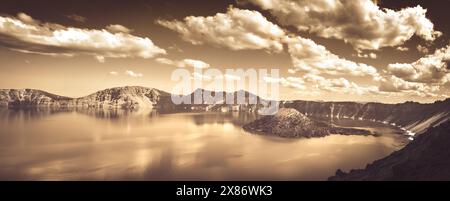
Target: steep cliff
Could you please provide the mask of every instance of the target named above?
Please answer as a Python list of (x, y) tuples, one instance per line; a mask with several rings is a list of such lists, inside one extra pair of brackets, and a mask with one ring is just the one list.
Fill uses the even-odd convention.
[(344, 118), (375, 121), (393, 125), (409, 131), (413, 134), (419, 134), (425, 131), (428, 127), (437, 125), (450, 119), (450, 99), (446, 99), (446, 100), (428, 104), (423, 104), (414, 102), (410, 102), (395, 104), (371, 103), (341, 102), (325, 102), (303, 101), (282, 102), (284, 107), (294, 108), (308, 116), (339, 119)]
[(161, 100), (167, 100), (170, 94), (156, 89), (131, 86), (133, 87), (121, 87), (108, 89), (96, 92), (87, 96), (79, 98), (72, 98), (55, 95), (40, 90), (28, 89), (10, 89), (0, 90), (0, 106), (7, 107), (56, 107), (63, 108), (72, 107), (95, 108), (151, 108)]
[(72, 104), (72, 98), (60, 96), (43, 91), (39, 90), (31, 89), (0, 89), (0, 106), (7, 107), (42, 107), (63, 107)]

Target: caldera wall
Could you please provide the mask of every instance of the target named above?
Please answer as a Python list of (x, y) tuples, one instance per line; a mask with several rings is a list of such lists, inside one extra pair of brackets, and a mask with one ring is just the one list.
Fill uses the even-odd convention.
[(398, 104), (368, 103), (344, 102), (327, 102), (301, 101), (283, 102), (280, 106), (285, 107), (294, 108), (308, 116), (327, 118), (343, 119), (345, 118), (375, 121), (381, 122), (406, 129), (416, 133), (423, 133), (428, 127), (438, 125), (449, 120), (450, 112), (450, 99), (442, 101), (438, 101), (434, 103), (426, 104), (422, 104), (414, 102), (409, 102)]

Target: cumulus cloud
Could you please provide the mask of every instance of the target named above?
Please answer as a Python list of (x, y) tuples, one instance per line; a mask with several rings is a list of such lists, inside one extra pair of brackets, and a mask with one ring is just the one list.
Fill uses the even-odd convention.
[(448, 82), (446, 78), (450, 75), (450, 70), (448, 64), (450, 60), (450, 45), (436, 50), (434, 54), (427, 55), (412, 63), (400, 63), (388, 64), (388, 70), (389, 74), (393, 75), (406, 81), (424, 83), (440, 83), (444, 84)]
[(416, 35), (428, 41), (433, 41), (443, 33), (434, 30), (434, 25), (426, 16), (427, 10), (420, 6), (404, 8), (397, 11), (391, 9), (381, 8), (371, 0), (352, 0), (348, 1), (336, 0), (304, 0), (300, 1), (292, 0), (246, 0), (270, 12), (283, 25), (296, 27), (298, 31), (304, 31), (316, 34), (320, 37), (341, 39), (348, 43), (352, 44), (357, 50), (376, 50), (383, 47), (396, 46), (401, 45), (408, 40), (414, 35)]
[(125, 74), (132, 77), (138, 78), (139, 77), (143, 77), (143, 74), (142, 73), (138, 73), (131, 70), (127, 70), (126, 72), (125, 70)]
[(274, 77), (266, 76), (262, 78), (264, 79), (262, 80), (268, 83), (278, 83), (285, 87), (289, 87), (295, 89), (301, 90), (305, 90), (306, 88), (306, 86), (304, 84), (304, 80), (300, 78), (296, 77), (289, 77), (285, 78), (281, 77)]
[(269, 83), (278, 83), (282, 86), (304, 91), (311, 92), (320, 93), (320, 91), (326, 91), (335, 93), (352, 94), (360, 95), (367, 94), (377, 94), (381, 93), (378, 88), (378, 86), (361, 86), (354, 82), (342, 77), (336, 78), (327, 78), (319, 75), (313, 74), (307, 74), (297, 77), (292, 77), (292, 76), (284, 78), (284, 77), (275, 78), (273, 77), (264, 77), (263, 80)]
[(181, 67), (202, 68), (209, 68), (210, 66), (211, 65), (207, 63), (199, 60), (189, 59), (185, 59), (180, 61), (176, 61), (166, 58), (157, 58), (156, 60), (157, 62), (162, 64), (169, 65), (177, 67)]
[[(327, 91), (335, 93), (346, 93), (358, 95), (368, 94), (401, 95), (415, 95), (423, 97), (448, 97), (442, 90), (446, 84), (450, 83), (450, 69), (447, 64), (450, 60), (450, 45), (446, 47), (439, 49), (433, 54), (424, 57), (413, 63), (393, 64), (388, 65), (388, 68), (380, 73), (373, 67), (364, 64), (360, 64), (340, 58), (326, 50), (325, 47), (316, 44), (310, 40), (297, 37), (294, 42), (288, 45), (294, 65), (297, 69), (289, 69), (290, 74), (302, 72), (303, 76), (297, 77), (308, 91)], [(363, 75), (371, 75), (374, 79), (366, 81), (363, 85), (357, 82), (349, 80), (350, 75), (358, 76)], [(283, 78), (277, 80), (285, 86), (290, 84)], [(297, 47), (289, 47), (293, 45)]]
[(379, 76), (377, 69), (373, 67), (366, 64), (353, 62), (340, 57), (334, 54), (327, 50), (324, 46), (316, 44), (314, 41), (300, 37), (288, 37), (286, 41), (288, 45), (288, 51), (291, 57), (293, 64), (297, 71), (306, 72), (312, 74), (323, 74), (340, 75), (345, 74), (357, 76), (371, 76), (375, 78)]
[(71, 56), (80, 55), (90, 55), (95, 57), (100, 61), (104, 61), (105, 58), (151, 58), (157, 55), (166, 54), (165, 50), (155, 45), (149, 38), (135, 36), (125, 32), (113, 33), (105, 29), (84, 29), (72, 27), (66, 27), (62, 25), (49, 23), (44, 23), (34, 19), (30, 16), (20, 12), (16, 18), (12, 17), (0, 17), (0, 45), (19, 51), (27, 53), (34, 53), (54, 56), (59, 55)]
[(200, 16), (188, 16), (181, 21), (177, 20), (172, 21), (162, 20), (158, 20), (157, 23), (163, 26), (179, 33), (183, 40), (187, 41), (195, 45), (208, 44), (219, 47), (225, 47), (232, 50), (255, 49), (264, 49), (269, 51), (278, 52), (283, 51), (283, 46), (280, 40), (284, 37), (285, 33), (279, 26), (270, 22), (260, 13), (256, 11), (246, 10), (230, 7), (226, 13), (218, 13), (213, 16), (204, 17)]
[(379, 86), (380, 91), (385, 92), (392, 94), (397, 94), (404, 93), (411, 94), (423, 97), (443, 97), (447, 96), (438, 92), (442, 89), (440, 85), (421, 83), (406, 81), (393, 75), (382, 78), (380, 81), (380, 88)]
[(303, 78), (306, 82), (313, 84), (317, 89), (322, 90), (339, 93), (358, 94), (356, 95), (370, 94), (368, 93), (374, 94), (378, 94), (379, 90), (377, 86), (361, 86), (354, 82), (342, 77), (338, 78), (325, 78), (325, 77), (313, 74), (307, 74), (303, 76)]
[[(443, 49), (440, 53), (413, 64), (390, 64), (386, 70), (381, 70), (369, 65), (352, 61), (332, 53), (324, 46), (318, 44), (311, 40), (291, 33), (270, 22), (257, 11), (244, 10), (230, 7), (227, 12), (207, 17), (198, 17), (190, 16), (180, 20), (168, 21), (162, 20), (156, 21), (161, 25), (178, 32), (182, 39), (196, 45), (205, 44), (229, 48), (233, 50), (250, 49), (259, 49), (280, 52), (286, 47), (291, 59), (293, 67), (287, 70), (291, 77), (272, 78), (266, 76), (263, 81), (271, 83), (278, 83), (283, 86), (295, 89), (299, 91), (325, 91), (335, 93), (345, 93), (358, 95), (369, 94), (375, 95), (384, 94), (395, 95), (407, 93), (423, 96), (434, 96), (443, 95), (439, 84), (450, 82), (450, 74), (439, 71), (446, 62)], [(441, 34), (433, 29), (433, 25), (425, 16), (426, 10), (419, 7), (407, 8), (397, 11), (380, 8), (376, 5), (365, 0), (361, 1), (349, 1), (319, 0), (315, 1), (261, 0), (255, 0), (265, 9), (270, 10), (283, 25), (293, 25), (301, 30), (317, 33), (323, 37), (343, 39), (352, 44), (356, 49), (359, 57), (375, 59), (379, 56), (373, 51), (383, 47), (390, 46), (400, 51), (409, 51), (402, 45), (415, 34), (427, 40), (432, 41)], [(287, 23), (283, 20), (297, 21), (296, 9), (302, 4), (309, 5), (305, 16), (300, 16), (300, 19), (311, 17), (303, 21), (307, 25)], [(157, 58), (157, 62), (164, 64), (182, 67), (190, 66), (186, 60), (176, 61), (165, 58)], [(192, 79), (210, 80), (220, 78), (194, 73)], [(281, 12), (286, 12), (286, 19), (276, 14), (273, 8), (284, 6)], [(221, 79), (233, 79), (223, 75)], [(329, 8), (331, 4), (335, 4), (336, 8)], [(289, 1), (289, 7), (282, 4)], [(352, 19), (352, 15), (356, 15), (356, 19)], [(373, 79), (363, 79), (367, 76)], [(428, 67), (416, 67), (419, 65)], [(431, 65), (436, 66), (432, 70)], [(363, 23), (360, 18), (364, 18)]]
[(110, 75), (117, 76), (119, 73), (115, 71), (113, 71), (109, 72)]

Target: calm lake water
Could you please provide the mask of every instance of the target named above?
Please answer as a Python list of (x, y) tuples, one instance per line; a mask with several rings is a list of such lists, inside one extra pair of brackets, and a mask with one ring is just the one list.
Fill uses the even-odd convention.
[(405, 137), (396, 133), (394, 129), (379, 124), (346, 120), (336, 123), (349, 126), (370, 128), (382, 135), (378, 137), (368, 136), (349, 136), (333, 135), (322, 138), (306, 139), (287, 139), (249, 134), (241, 129), (242, 125), (256, 119), (254, 115), (234, 113), (193, 113), (159, 114), (153, 111), (98, 111), (88, 110), (82, 111), (18, 110), (2, 109), (0, 113), (0, 180), (324, 180), (333, 175), (337, 169), (347, 170), (364, 167), (368, 163), (386, 156), (404, 146), (407, 141)]

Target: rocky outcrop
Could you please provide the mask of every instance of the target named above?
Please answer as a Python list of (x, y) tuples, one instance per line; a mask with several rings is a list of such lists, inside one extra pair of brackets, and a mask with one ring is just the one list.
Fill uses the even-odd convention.
[(340, 170), (338, 170), (335, 176), (329, 178), (329, 180), (450, 180), (450, 122), (445, 122), (438, 126), (429, 128), (429, 129), (410, 143), (405, 148), (393, 153), (387, 157), (377, 161), (369, 165), (363, 170), (353, 170), (348, 173), (345, 173)]
[(248, 124), (244, 125), (243, 129), (249, 132), (266, 135), (272, 135), (281, 137), (294, 138), (304, 137), (308, 138), (313, 137), (323, 137), (332, 134), (339, 134), (348, 135), (352, 134), (365, 135), (370, 135), (371, 133), (365, 130), (348, 128), (338, 127), (328, 124), (324, 122), (320, 122), (312, 120), (306, 116), (295, 109), (289, 108), (281, 108), (275, 115), (265, 116)]

